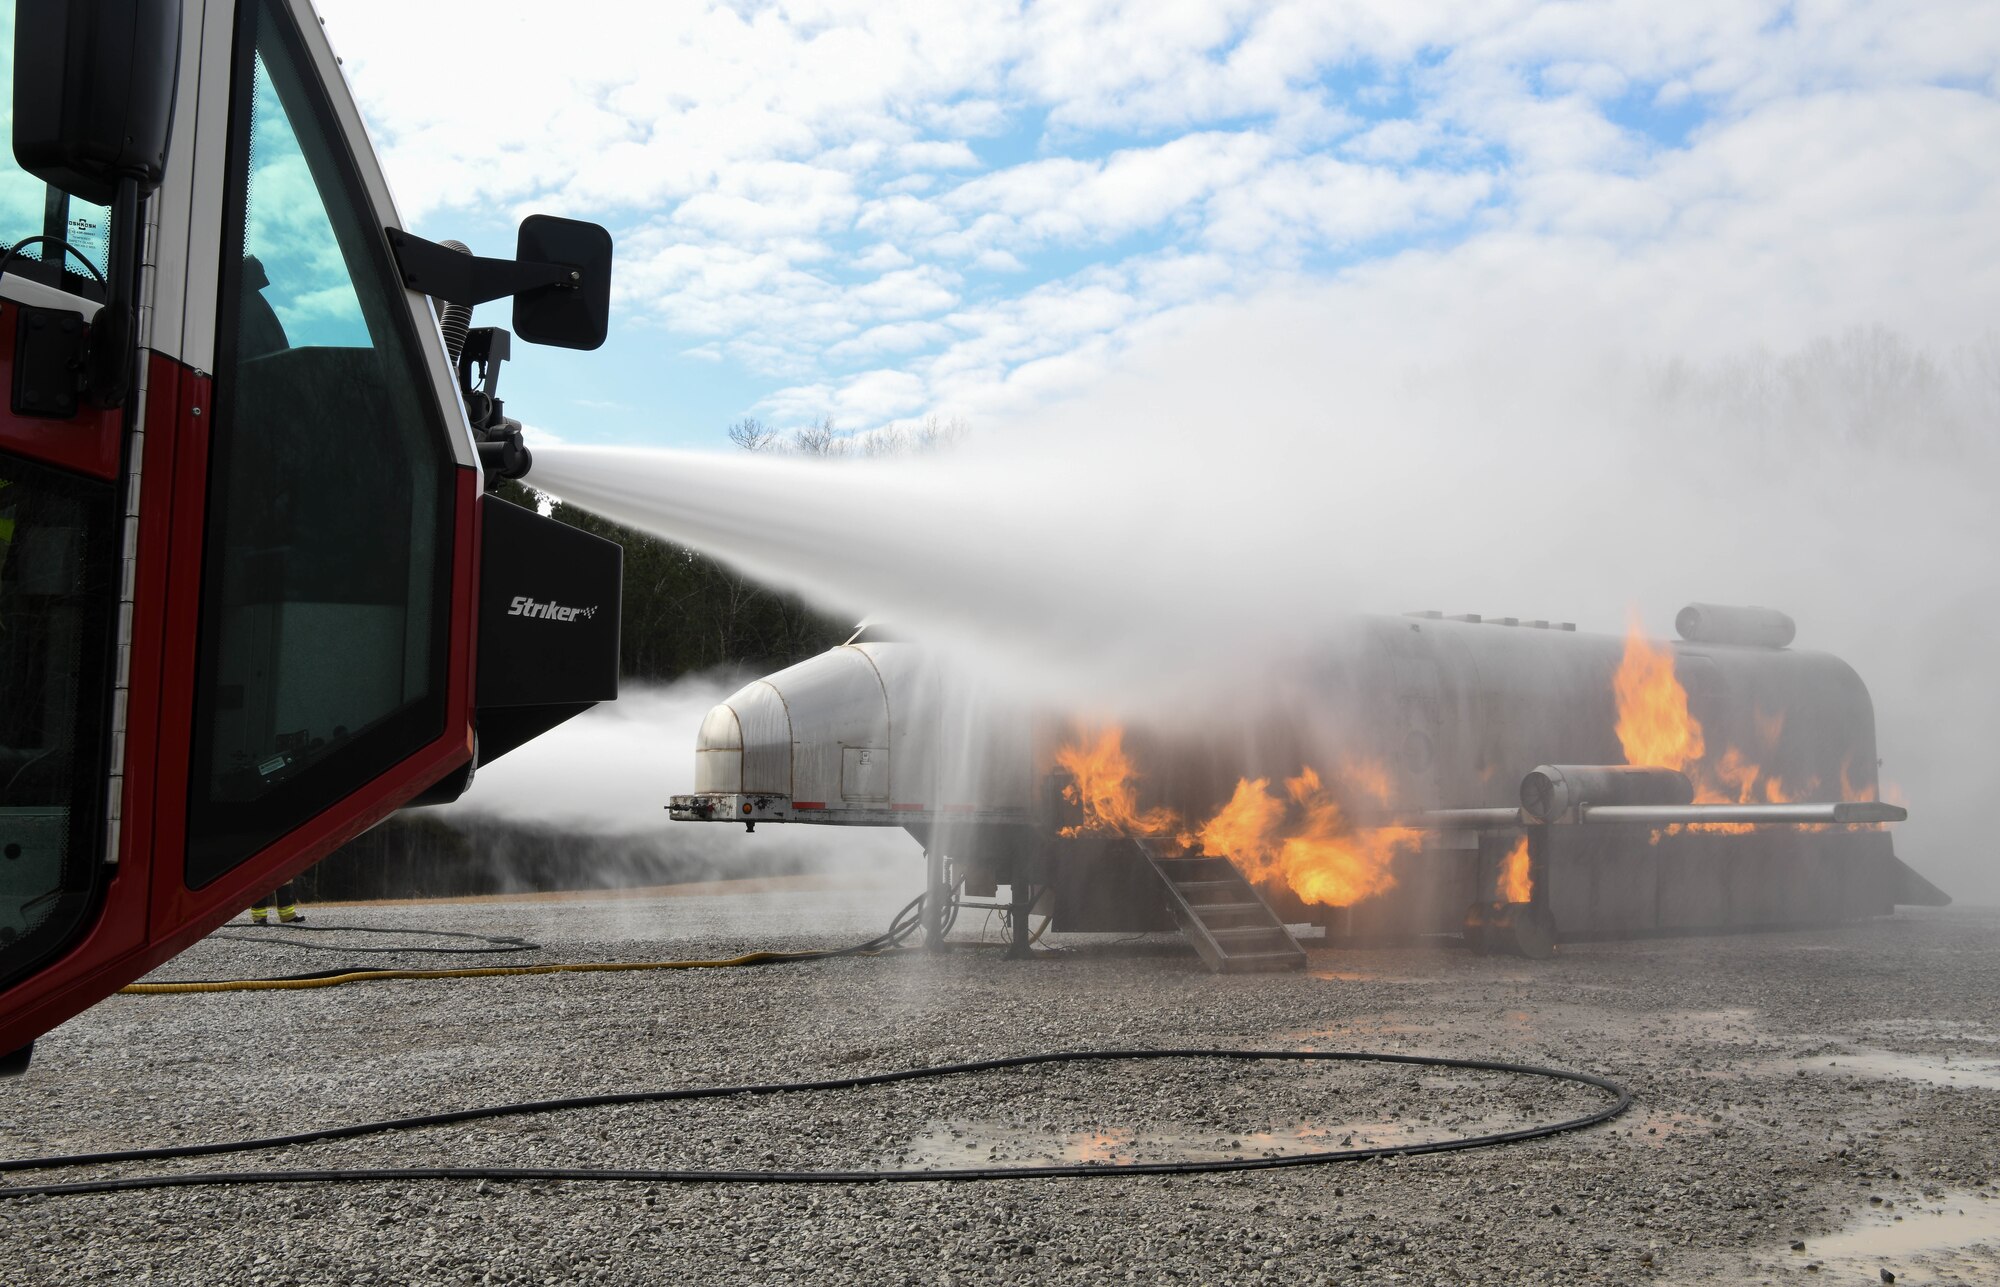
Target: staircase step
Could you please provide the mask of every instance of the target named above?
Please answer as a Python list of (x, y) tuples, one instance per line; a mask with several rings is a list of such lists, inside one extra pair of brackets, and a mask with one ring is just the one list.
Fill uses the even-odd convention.
[(1230, 973), (1276, 972), (1302, 969), (1304, 962), (1303, 952), (1295, 946), (1289, 950), (1264, 953), (1232, 953), (1225, 960), (1219, 972)]
[(1169, 905), (1184, 935), (1214, 972), (1227, 973), (1303, 969), (1306, 963), (1304, 951), (1241, 872), (1226, 859), (1210, 855), (1168, 856), (1161, 841), (1136, 840), (1138, 846), (1166, 887)]
[(1260, 925), (1237, 927), (1208, 927), (1209, 935), (1221, 943), (1230, 944), (1277, 936), (1290, 940), (1289, 932), (1281, 924), (1268, 923)]
[(1204, 855), (1187, 857), (1156, 857), (1152, 860), (1169, 878), (1178, 881), (1206, 879), (1227, 878), (1237, 870), (1226, 858)]

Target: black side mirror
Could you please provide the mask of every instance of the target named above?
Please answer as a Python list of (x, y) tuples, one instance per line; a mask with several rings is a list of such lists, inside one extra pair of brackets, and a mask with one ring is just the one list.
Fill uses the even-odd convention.
[(438, 300), (467, 307), (509, 296), (514, 297), (513, 325), (522, 341), (585, 350), (598, 348), (607, 336), (613, 245), (609, 231), (594, 223), (543, 215), (529, 215), (520, 225), (514, 261), (471, 256), (396, 228), (384, 229), (406, 286)]
[(578, 274), (573, 286), (546, 286), (522, 292), (514, 298), (513, 330), (520, 339), (532, 343), (584, 350), (598, 349), (607, 337), (613, 242), (608, 230), (594, 223), (536, 214), (527, 216), (519, 227), (516, 261), (522, 263), (553, 263), (574, 266)]
[(133, 180), (141, 198), (156, 189), (163, 178), (173, 115), (180, 52), (181, 6), (173, 0), (21, 0), (16, 13), (12, 147), (23, 170), (78, 198), (99, 205), (112, 205), (120, 180)]

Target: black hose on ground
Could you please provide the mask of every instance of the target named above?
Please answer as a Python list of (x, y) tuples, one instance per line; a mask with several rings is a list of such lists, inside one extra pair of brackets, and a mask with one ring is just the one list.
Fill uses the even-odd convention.
[(1596, 1074), (1503, 1061), (1367, 1052), (1203, 1049), (1166, 1049), (1042, 1053), (815, 1081), (587, 1095), (434, 1113), (249, 1140), (0, 1161), (0, 1173), (238, 1153), (503, 1117), (620, 1105), (861, 1088), (1021, 1067), (1097, 1062), (1211, 1059), (1235, 1061), (1360, 1062), (1497, 1072), (1571, 1082), (1607, 1092), (1614, 1102), (1589, 1114), (1549, 1124), (1484, 1135), (1400, 1145), (1233, 1159), (931, 1169), (822, 1171), (473, 1167), (345, 1168), (147, 1175), (0, 1188), (0, 1198), (73, 1195), (203, 1186), (425, 1180), (560, 1180), (665, 1183), (852, 1184), (1204, 1174), (1270, 1170), (1460, 1151), (1539, 1139), (1590, 1127), (1622, 1114), (1633, 1101), (1629, 1089)]
[[(318, 951), (338, 951), (365, 954), (407, 954), (411, 953), (457, 955), (497, 954), (541, 950), (542, 945), (520, 937), (434, 929), (286, 923), (281, 922), (276, 928), (280, 933), (260, 935), (220, 932), (210, 935), (210, 939), (247, 942)], [(301, 941), (291, 936), (304, 933), (364, 933), (474, 940), (488, 945), (480, 947), (436, 947), (414, 946), (366, 947), (347, 944)], [(236, 928), (272, 928), (255, 924)]]
[[(318, 989), (367, 981), (515, 977), (543, 974), (725, 968), (831, 959), (851, 955), (882, 955), (903, 950), (902, 944), (921, 928), (921, 894), (899, 909), (885, 932), (863, 942), (843, 948), (790, 951), (754, 951), (730, 958), (703, 960), (559, 963), (442, 969), (344, 967), (253, 979), (222, 979), (132, 983), (118, 990), (121, 995), (189, 995), (221, 992)], [(473, 938), (520, 945), (485, 949), (351, 948), (355, 952), (480, 952), (540, 949), (541, 945), (520, 939), (438, 930), (400, 930), (388, 927), (343, 927), (322, 926), (309, 928), (400, 934), (414, 933)], [(958, 918), (958, 902), (955, 890), (943, 925), (947, 934)], [(219, 934), (211, 937), (279, 944), (285, 939)], [(310, 927), (288, 923), (284, 928), (287, 934)]]

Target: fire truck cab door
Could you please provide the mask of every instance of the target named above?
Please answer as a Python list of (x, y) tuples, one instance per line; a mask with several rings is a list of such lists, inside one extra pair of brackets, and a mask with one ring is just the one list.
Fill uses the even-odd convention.
[[(136, 377), (124, 405), (102, 410), (61, 383), (58, 355), (95, 321), (118, 232), (110, 214), (0, 159), (0, 496), (0, 1058), (18, 1061), (36, 1037), (162, 962), (471, 759), (479, 477), (472, 441), (427, 301), (404, 287), (384, 230), (401, 226), (324, 29), (306, 0), (184, 0), (170, 146), (161, 186), (140, 206)], [(0, 57), (13, 75), (16, 0), (0, 0)]]

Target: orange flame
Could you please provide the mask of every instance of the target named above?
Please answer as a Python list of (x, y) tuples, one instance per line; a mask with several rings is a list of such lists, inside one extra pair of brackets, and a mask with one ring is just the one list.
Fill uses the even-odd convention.
[(1524, 833), (1517, 841), (1511, 852), (1502, 860), (1496, 885), (1496, 896), (1499, 901), (1509, 903), (1526, 903), (1531, 900), (1533, 887), (1530, 871), (1528, 838)]
[[(1734, 745), (1724, 748), (1719, 756), (1709, 754), (1701, 724), (1690, 712), (1686, 692), (1675, 673), (1672, 649), (1649, 642), (1634, 619), (1614, 684), (1618, 707), (1617, 732), (1627, 763), (1673, 769), (1687, 774), (1694, 786), (1695, 804), (1787, 803), (1810, 796), (1820, 785), (1816, 777), (1799, 784), (1788, 784)], [(1768, 714), (1760, 709), (1753, 712), (1762, 753), (1774, 753), (1783, 734), (1785, 713)], [(1754, 830), (1754, 823), (1698, 823), (1687, 829), (1739, 833)], [(1682, 828), (1677, 824), (1666, 829), (1668, 835), (1678, 834)]]
[[(1285, 799), (1270, 791), (1268, 779), (1241, 779), (1229, 803), (1198, 830), (1193, 838), (1206, 853), (1227, 857), (1253, 882), (1284, 885), (1305, 902), (1328, 906), (1348, 906), (1396, 887), (1391, 865), (1399, 854), (1416, 849), (1422, 833), (1408, 828), (1355, 828), (1313, 767), (1304, 766), (1298, 776), (1285, 780)], [(1372, 765), (1355, 764), (1343, 770), (1379, 800), (1387, 801), (1387, 775)]]
[[(1176, 834), (1181, 846), (1228, 859), (1253, 882), (1285, 885), (1305, 902), (1344, 907), (1395, 887), (1390, 865), (1398, 854), (1418, 848), (1423, 833), (1407, 828), (1356, 828), (1314, 768), (1306, 766), (1276, 794), (1267, 778), (1240, 779), (1230, 801), (1208, 821), (1182, 829), (1178, 813), (1165, 807), (1142, 809), (1138, 801), (1139, 772), (1123, 746), (1123, 729), (1112, 727), (1081, 735), (1057, 748), (1054, 763), (1072, 777), (1062, 795), (1082, 810), (1082, 823), (1062, 829), (1062, 834), (1119, 833), (1136, 836)], [(1341, 764), (1341, 782), (1379, 804), (1388, 804), (1392, 785), (1384, 767), (1370, 762), (1354, 761)]]
[(1082, 808), (1083, 824), (1061, 830), (1066, 837), (1092, 831), (1113, 831), (1133, 835), (1171, 833), (1178, 825), (1178, 816), (1168, 809), (1140, 810), (1136, 804), (1139, 775), (1122, 745), (1123, 729), (1114, 726), (1058, 748), (1054, 761), (1073, 778), (1063, 791), (1064, 798)]
[(1194, 834), (1184, 833), (1180, 837), (1182, 845), (1219, 856), (1249, 855), (1268, 852), (1272, 847), (1272, 839), (1281, 833), (1287, 812), (1283, 800), (1269, 792), (1269, 779), (1240, 779), (1230, 801)]
[(1684, 772), (1705, 753), (1702, 728), (1689, 711), (1686, 692), (1675, 675), (1673, 655), (1666, 647), (1655, 648), (1643, 635), (1636, 617), (1628, 634), (1624, 655), (1614, 680), (1618, 711), (1616, 730), (1627, 764), (1669, 768)]
[(1853, 778), (1854, 755), (1851, 751), (1843, 760), (1840, 770), (1840, 778), (1842, 798), (1846, 800), (1862, 800), (1871, 801), (1879, 798), (1880, 781), (1864, 785), (1857, 784)]

